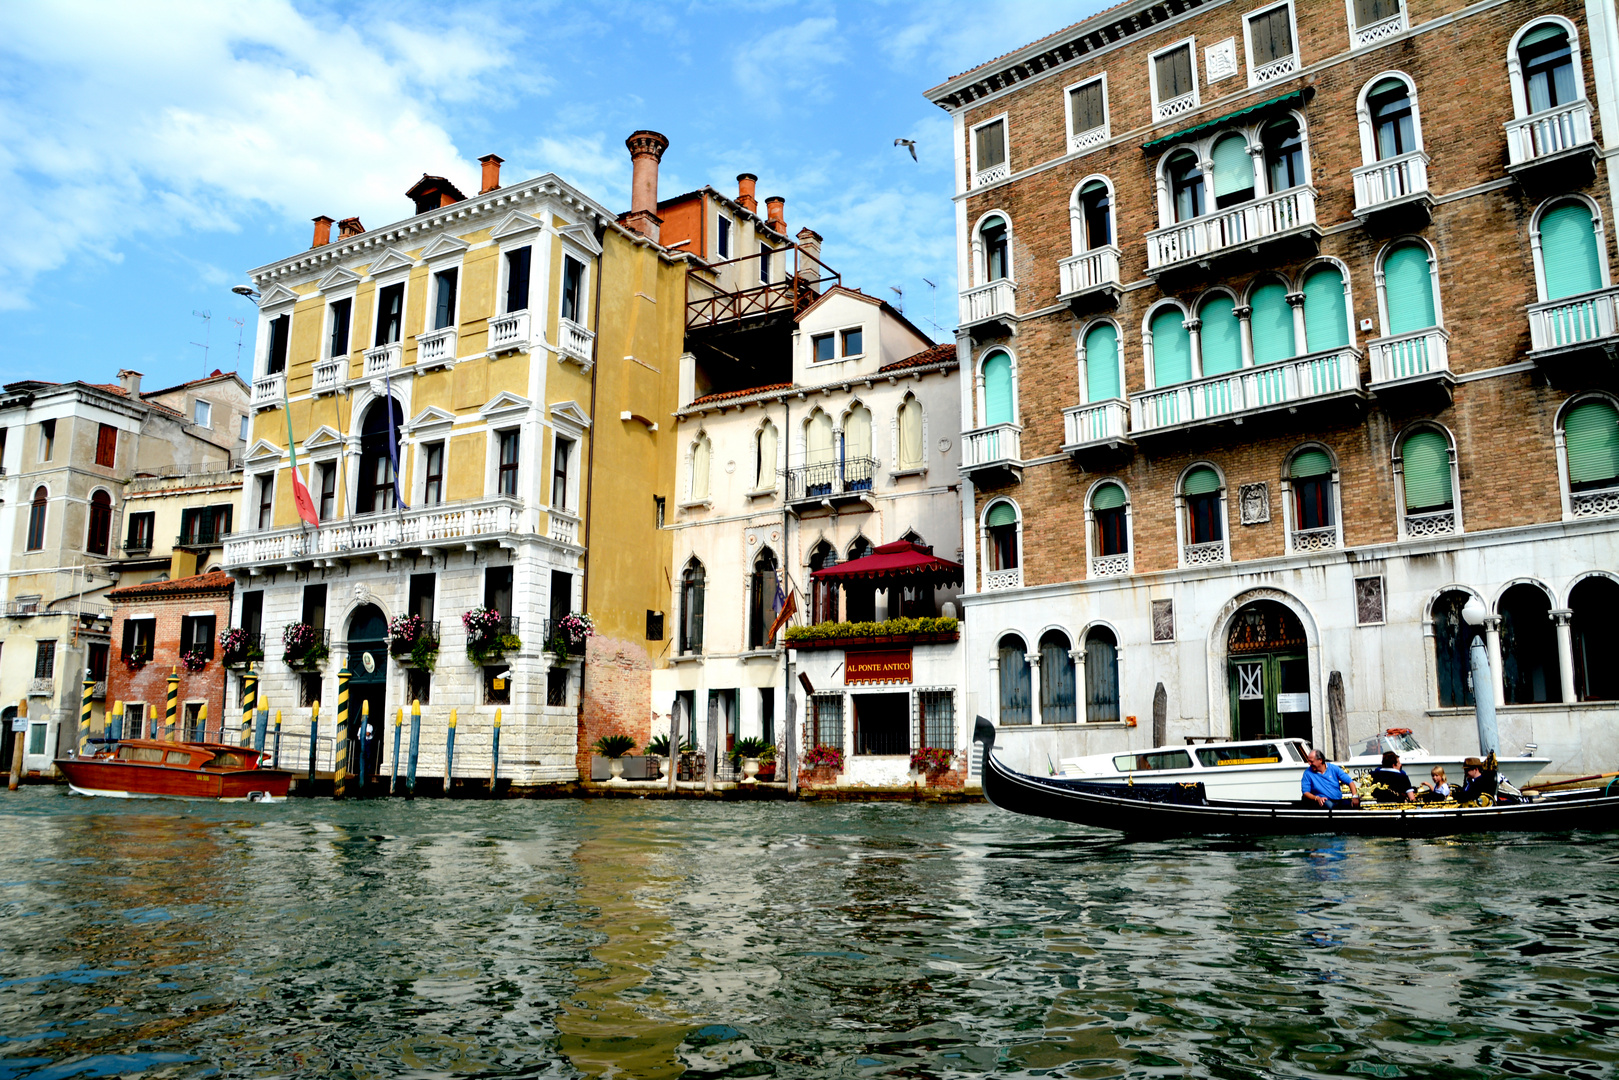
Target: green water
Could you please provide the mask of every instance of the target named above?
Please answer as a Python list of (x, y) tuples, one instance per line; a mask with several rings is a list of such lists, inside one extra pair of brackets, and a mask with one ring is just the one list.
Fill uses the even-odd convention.
[(906, 1076), (1615, 1076), (1619, 1045), (1619, 837), (1127, 843), (1107, 834), (1010, 816), (987, 806), (712, 804), (656, 802), (294, 802), (274, 807), (87, 800), (39, 788), (0, 798), (0, 1080), (81, 1076)]

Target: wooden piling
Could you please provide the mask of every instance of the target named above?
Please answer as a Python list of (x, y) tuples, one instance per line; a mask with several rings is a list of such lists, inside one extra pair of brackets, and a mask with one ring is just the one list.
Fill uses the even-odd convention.
[(492, 760), (489, 789), (491, 797), (496, 793), (498, 779), (502, 712), (501, 708), (497, 707), (494, 719), (492, 735)]
[(406, 782), (406, 800), (414, 800), (416, 775), (419, 757), (419, 744), (421, 720), (421, 708), (419, 699), (412, 702), (411, 730)]
[(445, 772), (443, 786), (443, 794), (448, 795), (451, 787), (453, 775), (453, 763), (458, 713), (458, 709), (452, 708), (448, 724)]
[(115, 699), (112, 710), (110, 722), (111, 727), (110, 736), (115, 742), (121, 740), (123, 733), (123, 721), (124, 709), (122, 699)]
[(394, 736), (392, 762), (388, 792), (390, 796), (397, 794), (402, 729), (404, 712), (402, 707), (397, 707), (396, 712), (396, 722)]
[(320, 701), (312, 702), (311, 709), (307, 778), (307, 782), (311, 787), (311, 791), (316, 778)]
[(27, 699), (23, 698), (18, 703), (13, 734), (13, 751), (8, 786), (8, 790), (15, 791), (19, 789), (25, 746), (28, 708)]

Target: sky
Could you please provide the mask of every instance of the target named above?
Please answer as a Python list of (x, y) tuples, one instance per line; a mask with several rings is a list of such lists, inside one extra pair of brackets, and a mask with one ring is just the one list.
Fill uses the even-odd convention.
[[(645, 127), (669, 136), (659, 187), (665, 197), (708, 184), (734, 195), (737, 172), (757, 173), (759, 197), (783, 195), (791, 233), (807, 223), (825, 237), (823, 256), (848, 284), (897, 302), (921, 329), (942, 341), (953, 326), (955, 284), (949, 116), (921, 96), (940, 81), (1097, 11), (1104, 4), (1028, 0), (634, 3), (317, 4), (257, 0), (235, 3), (52, 3), (0, 5), (0, 184), (11, 221), (0, 233), (0, 383), (26, 378), (111, 382), (120, 367), (143, 371), (149, 389), (224, 369), (250, 374), (254, 308), (231, 291), (250, 269), (308, 248), (314, 216), (359, 217), (372, 229), (412, 215), (404, 192), (425, 171), (477, 191), (480, 155), (499, 153), (507, 182), (553, 172), (617, 212), (628, 209), (630, 167), (624, 137)], [(915, 139), (918, 160), (893, 142)]]

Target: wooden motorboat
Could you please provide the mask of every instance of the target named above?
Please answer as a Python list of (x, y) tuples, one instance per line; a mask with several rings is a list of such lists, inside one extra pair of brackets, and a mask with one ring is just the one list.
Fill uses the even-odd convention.
[(109, 752), (90, 757), (57, 758), (55, 765), (67, 777), (71, 791), (86, 795), (128, 798), (175, 798), (257, 802), (281, 800), (287, 796), (293, 774), (287, 770), (260, 768), (262, 752), (251, 748), (210, 743), (173, 742), (147, 739), (124, 739)]
[(1301, 802), (1211, 799), (1203, 783), (1102, 783), (1054, 776), (1040, 777), (1017, 772), (1000, 761), (994, 753), (996, 729), (981, 716), (975, 724), (974, 739), (983, 744), (983, 788), (986, 799), (1001, 810), (1143, 835), (1292, 835), (1323, 834), (1398, 836), (1430, 836), (1503, 831), (1619, 830), (1619, 794), (1609, 794), (1607, 789), (1585, 789), (1524, 800), (1477, 805), (1366, 802), (1361, 808), (1341, 810), (1310, 809)]

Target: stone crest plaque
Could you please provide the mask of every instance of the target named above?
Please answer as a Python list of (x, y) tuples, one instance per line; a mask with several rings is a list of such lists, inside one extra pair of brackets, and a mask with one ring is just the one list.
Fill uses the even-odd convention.
[(1206, 81), (1210, 83), (1238, 74), (1238, 68), (1235, 38), (1228, 38), (1205, 48), (1205, 59)]
[(1268, 491), (1268, 482), (1241, 485), (1239, 491), (1240, 520), (1243, 525), (1252, 525), (1270, 522), (1270, 503)]
[(1151, 606), (1152, 630), (1152, 638), (1154, 642), (1172, 642), (1175, 638), (1173, 601), (1169, 599), (1153, 600)]

